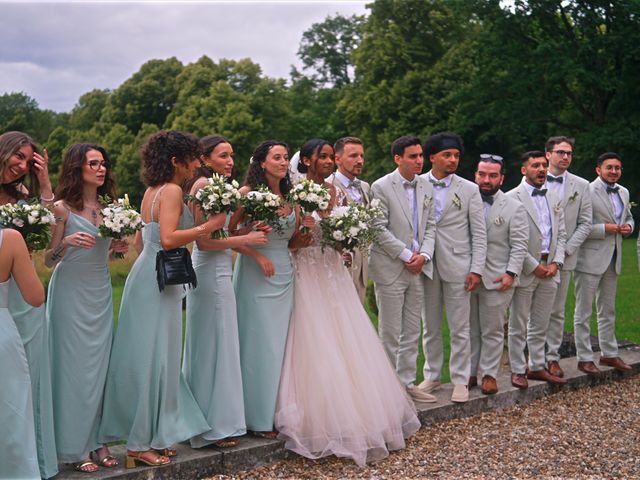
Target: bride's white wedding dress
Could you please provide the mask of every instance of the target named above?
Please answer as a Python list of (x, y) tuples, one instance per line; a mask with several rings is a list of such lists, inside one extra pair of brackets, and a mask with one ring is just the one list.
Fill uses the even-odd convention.
[(289, 329), (276, 409), (275, 426), (287, 448), (303, 456), (314, 459), (330, 455), (351, 458), (359, 465), (386, 457), (389, 451), (404, 448), (406, 439), (421, 427), (413, 403), (398, 380), (367, 314), (361, 304), (349, 273), (344, 265), (340, 254), (331, 248), (320, 249), (320, 227), (313, 228), (314, 244), (297, 252), (294, 256), (295, 275), (294, 306)]

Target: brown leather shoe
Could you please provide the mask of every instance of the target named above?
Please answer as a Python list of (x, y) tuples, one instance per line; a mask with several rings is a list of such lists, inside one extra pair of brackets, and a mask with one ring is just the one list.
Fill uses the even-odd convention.
[(527, 371), (527, 379), (538, 380), (548, 382), (553, 384), (562, 385), (568, 383), (565, 379), (552, 375), (546, 370), (542, 369), (537, 371)]
[(578, 362), (578, 369), (583, 372), (590, 376), (598, 376), (601, 372), (595, 364), (594, 362), (590, 361), (582, 361)]
[(601, 357), (599, 362), (601, 366), (603, 365), (612, 367), (619, 371), (631, 371), (632, 367), (627, 364), (619, 357), (613, 357), (609, 358), (605, 357)]
[(547, 371), (552, 375), (560, 378), (564, 377), (564, 373), (558, 362), (559, 361), (549, 361)]
[(482, 379), (481, 388), (482, 393), (486, 395), (491, 395), (497, 393), (498, 391), (496, 379), (488, 375), (484, 375)]
[(511, 376), (511, 384), (515, 387), (519, 389), (527, 389), (528, 387), (528, 382), (525, 374), (520, 374), (512, 373)]
[(469, 379), (468, 384), (468, 388), (470, 389), (478, 385), (477, 378), (477, 376), (470, 376)]

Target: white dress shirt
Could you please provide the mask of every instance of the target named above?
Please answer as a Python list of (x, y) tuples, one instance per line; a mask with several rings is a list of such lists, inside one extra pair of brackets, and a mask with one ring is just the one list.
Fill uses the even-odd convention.
[(441, 180), (436, 179), (430, 170), (427, 175), (427, 179), (432, 183), (437, 182), (444, 182), (445, 186), (437, 186), (434, 184), (435, 215), (436, 222), (439, 220), (445, 208), (445, 203), (449, 188), (450, 188), (453, 176), (449, 175)]
[(404, 248), (399, 256), (400, 260), (406, 263), (410, 261), (414, 251), (425, 257), (426, 261), (430, 261), (431, 258), (428, 254), (419, 252), (420, 248), (420, 243), (418, 239), (418, 235), (419, 221), (416, 197), (416, 184), (418, 176), (414, 176), (413, 185), (401, 175), (397, 172), (401, 180), (410, 210), (413, 228), (412, 249)]
[[(617, 225), (621, 224), (624, 207), (623, 203), (618, 192), (614, 193), (607, 193), (612, 205), (616, 221)], [(600, 178), (600, 179), (605, 187), (605, 189), (611, 186)], [(614, 187), (619, 185), (615, 184)]]
[(561, 202), (564, 202), (566, 186), (567, 184), (567, 173), (566, 170), (563, 174), (556, 176), (548, 172), (548, 177), (559, 178), (563, 178), (562, 183), (551, 181), (546, 182), (546, 187), (551, 191), (559, 198)]
[[(545, 196), (533, 195), (535, 187), (526, 182), (524, 183), (535, 207), (538, 217), (538, 222), (541, 229), (542, 237), (542, 245), (541, 254), (548, 254), (550, 250), (552, 231), (551, 215), (547, 201)], [(549, 186), (546, 184), (541, 187), (543, 189)]]
[(360, 205), (363, 201), (361, 188), (353, 185), (352, 181), (338, 170), (335, 173), (335, 178), (339, 180), (341, 184), (345, 187), (352, 201)]

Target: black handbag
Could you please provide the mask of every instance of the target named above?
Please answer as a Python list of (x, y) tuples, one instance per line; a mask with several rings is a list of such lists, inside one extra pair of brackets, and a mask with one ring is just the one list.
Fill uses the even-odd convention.
[(158, 286), (161, 293), (167, 285), (189, 284), (194, 289), (197, 285), (197, 280), (189, 252), (187, 248), (182, 247), (174, 249), (157, 251), (156, 260), (156, 269)]

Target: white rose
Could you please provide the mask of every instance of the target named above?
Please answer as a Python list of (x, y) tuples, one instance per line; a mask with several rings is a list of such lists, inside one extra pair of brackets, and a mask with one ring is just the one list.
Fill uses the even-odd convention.
[(335, 230), (332, 234), (332, 236), (335, 240), (340, 241), (344, 240), (344, 236), (343, 232), (339, 230)]
[(23, 220), (18, 218), (14, 218), (12, 222), (14, 225), (20, 228), (24, 226), (24, 222)]
[(303, 191), (298, 195), (298, 196), (300, 200), (304, 200), (307, 196), (307, 193)]
[(349, 235), (352, 237), (356, 237), (360, 231), (360, 228), (353, 226), (349, 228)]

